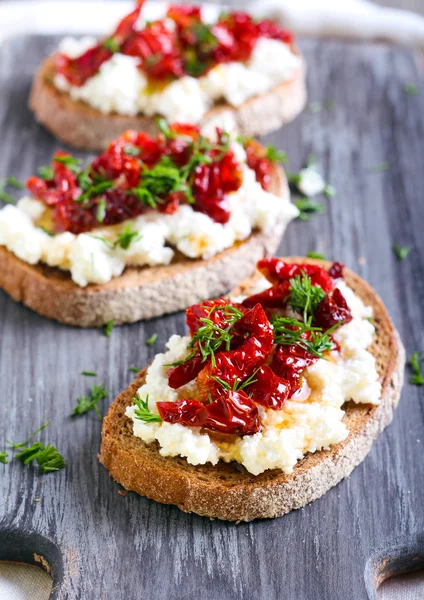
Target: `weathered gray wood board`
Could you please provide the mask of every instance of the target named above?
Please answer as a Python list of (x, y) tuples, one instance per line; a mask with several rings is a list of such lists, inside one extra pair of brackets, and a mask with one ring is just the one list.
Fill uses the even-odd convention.
[[(184, 332), (183, 314), (115, 329), (109, 340), (99, 331), (68, 328), (39, 317), (0, 293), (0, 450), (8, 439), (19, 441), (50, 417), (52, 424), (40, 437), (57, 445), (67, 459), (67, 470), (41, 477), (16, 461), (0, 468), (0, 559), (32, 561), (34, 552), (52, 561), (57, 587), (55, 599), (115, 599), (128, 598), (230, 600), (249, 598), (268, 600), (367, 599), (364, 569), (374, 550), (383, 549), (368, 569), (368, 593), (374, 598), (373, 572), (394, 545), (407, 547), (403, 570), (422, 547), (424, 532), (423, 494), (424, 490), (424, 418), (423, 390), (406, 384), (394, 422), (378, 440), (366, 461), (346, 480), (313, 505), (277, 520), (234, 525), (184, 514), (174, 507), (163, 506), (130, 493), (123, 497), (96, 458), (100, 440), (100, 423), (94, 414), (75, 420), (68, 418), (78, 396), (85, 393), (93, 381), (79, 374), (84, 369), (95, 370), (110, 392), (109, 401), (132, 380), (128, 367), (146, 365), (172, 332)], [(372, 283), (385, 300), (408, 351), (424, 348), (422, 306), (424, 298), (424, 162), (423, 157), (424, 95), (412, 97), (403, 91), (406, 84), (419, 84), (419, 74), (410, 53), (385, 47), (306, 42), (303, 46), (308, 60), (310, 101), (334, 99), (334, 108), (316, 114), (306, 111), (295, 123), (267, 138), (289, 153), (289, 170), (296, 171), (312, 152), (338, 193), (326, 202), (327, 212), (308, 223), (295, 222), (280, 245), (281, 254), (303, 254), (312, 249), (343, 261)], [(18, 40), (0, 51), (0, 178), (11, 173), (24, 180), (60, 146), (34, 122), (26, 107), (30, 78), (42, 56), (52, 50), (52, 38)], [(410, 257), (402, 263), (397, 262), (390, 247), (395, 243), (411, 247)], [(370, 173), (370, 167), (388, 160), (391, 168), (381, 173)], [(155, 331), (160, 337), (152, 349), (143, 343)]]

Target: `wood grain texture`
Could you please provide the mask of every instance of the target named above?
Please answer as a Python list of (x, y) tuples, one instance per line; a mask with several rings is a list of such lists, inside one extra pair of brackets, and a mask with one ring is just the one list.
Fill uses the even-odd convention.
[[(251, 598), (262, 600), (367, 599), (363, 569), (373, 553), (423, 534), (424, 464), (422, 460), (424, 413), (423, 389), (407, 385), (393, 422), (375, 444), (368, 458), (343, 482), (312, 505), (280, 519), (240, 525), (211, 521), (129, 494), (124, 497), (97, 461), (101, 425), (94, 414), (73, 421), (68, 417), (77, 399), (94, 381), (106, 384), (110, 402), (133, 378), (127, 367), (147, 365), (171, 333), (185, 331), (183, 314), (115, 329), (109, 339), (97, 330), (82, 331), (50, 322), (0, 294), (0, 446), (8, 439), (19, 441), (50, 417), (53, 423), (40, 437), (57, 445), (69, 462), (65, 471), (42, 477), (15, 461), (0, 470), (0, 559), (28, 560), (41, 549), (48, 561), (57, 566), (55, 600), (93, 599), (116, 600), (139, 597), (155, 600), (179, 599), (236, 600)], [(404, 84), (418, 83), (420, 77), (411, 53), (380, 46), (306, 42), (302, 46), (309, 64), (310, 101), (334, 98), (335, 108), (315, 114), (306, 111), (296, 122), (266, 139), (289, 152), (289, 171), (297, 170), (313, 152), (328, 179), (337, 189), (336, 197), (326, 201), (327, 212), (308, 223), (292, 223), (278, 252), (302, 255), (312, 249), (343, 261), (373, 285), (384, 300), (409, 352), (424, 347), (424, 240), (423, 165), (424, 96), (408, 96), (403, 89)], [(30, 80), (42, 56), (54, 50), (53, 38), (18, 40), (0, 51), (0, 178), (11, 173), (23, 179), (46, 162), (59, 145), (34, 122), (26, 106)], [(395, 243), (412, 247), (408, 259), (398, 264), (390, 248)], [(389, 171), (371, 174), (368, 169), (384, 161), (391, 163)], [(94, 380), (78, 375), (83, 369), (96, 370), (100, 375)], [(156, 331), (160, 337), (153, 348), (143, 343)], [(57, 555), (58, 547), (63, 561), (63, 578)]]

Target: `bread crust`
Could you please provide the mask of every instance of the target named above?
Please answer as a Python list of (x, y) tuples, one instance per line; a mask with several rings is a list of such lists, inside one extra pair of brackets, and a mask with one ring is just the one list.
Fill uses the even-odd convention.
[[(345, 269), (345, 280), (366, 304), (373, 307), (376, 332), (371, 350), (375, 357), (382, 385), (381, 402), (378, 406), (347, 403), (344, 421), (349, 431), (347, 439), (327, 449), (308, 455), (296, 465), (292, 474), (286, 475), (279, 470), (267, 471), (258, 476), (252, 475), (237, 463), (193, 466), (181, 457), (161, 457), (157, 444), (146, 445), (142, 440), (132, 435), (132, 421), (125, 416), (125, 408), (132, 403), (132, 398), (145, 379), (146, 370), (140, 372), (131, 386), (119, 395), (110, 408), (103, 422), (100, 462), (109, 470), (111, 476), (125, 488), (166, 504), (174, 504), (184, 511), (231, 521), (250, 521), (255, 519), (278, 517), (314, 501), (350, 474), (368, 453), (374, 440), (390, 422), (398, 402), (403, 381), (403, 371), (405, 356), (404, 348), (381, 300), (368, 284), (350, 270)], [(320, 262), (291, 256), (291, 262)], [(240, 293), (241, 287), (235, 293)]]
[[(58, 90), (53, 83), (55, 55), (44, 60), (34, 77), (29, 100), (29, 106), (38, 122), (42, 124), (63, 143), (76, 148), (96, 151), (104, 149), (109, 143), (127, 129), (141, 130), (153, 135), (157, 130), (155, 118), (139, 115), (133, 117), (116, 114), (105, 114), (83, 102), (73, 100), (68, 93)], [(230, 113), (234, 116), (239, 133), (248, 136), (263, 135), (279, 128), (284, 124), (293, 120), (304, 108), (306, 101), (306, 68), (304, 60), (300, 53), (296, 50), (301, 59), (301, 65), (292, 80), (280, 84), (268, 92), (251, 98), (237, 108), (225, 104), (214, 106), (205, 116), (199, 125), (203, 125), (220, 114)]]
[[(69, 273), (43, 264), (31, 265), (21, 260), (5, 248), (0, 245), (0, 286), (15, 300), (24, 304), (39, 314), (66, 324), (81, 327), (100, 327), (113, 319), (115, 324), (130, 323), (185, 309), (189, 305), (225, 293), (251, 274), (258, 260), (276, 251), (284, 230), (284, 226), (277, 226), (271, 235), (254, 231), (251, 236), (207, 260), (190, 259), (178, 253), (170, 265), (150, 267), (127, 267), (122, 275), (103, 285), (91, 284), (83, 288), (73, 282)], [(287, 181), (282, 168), (275, 166), (270, 190), (283, 199), (289, 198)]]

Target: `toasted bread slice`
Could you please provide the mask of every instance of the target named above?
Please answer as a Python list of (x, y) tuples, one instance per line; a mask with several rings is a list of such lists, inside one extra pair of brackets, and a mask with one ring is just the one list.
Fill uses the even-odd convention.
[[(350, 433), (344, 441), (331, 447), (308, 455), (296, 465), (292, 474), (287, 475), (278, 470), (267, 471), (257, 476), (252, 475), (239, 464), (219, 462), (215, 467), (210, 464), (194, 466), (181, 457), (161, 457), (157, 443), (148, 445), (132, 434), (132, 421), (124, 415), (126, 407), (132, 404), (132, 399), (139, 387), (144, 383), (146, 371), (140, 372), (132, 385), (118, 396), (104, 419), (100, 459), (113, 478), (127, 489), (166, 504), (175, 504), (184, 511), (231, 521), (249, 521), (260, 518), (278, 517), (315, 500), (350, 474), (369, 452), (373, 441), (391, 421), (394, 409), (398, 402), (403, 381), (404, 351), (402, 344), (381, 300), (368, 284), (350, 270), (345, 269), (345, 281), (365, 303), (373, 308), (376, 333), (370, 350), (375, 357), (382, 385), (381, 405), (358, 405), (351, 402), (346, 404), (344, 421)], [(253, 280), (251, 279), (235, 292), (236, 296), (252, 286)], [(292, 257), (289, 261), (327, 263)]]
[[(96, 151), (104, 148), (114, 139), (127, 129), (133, 129), (145, 131), (150, 134), (157, 134), (156, 118), (142, 115), (132, 117), (118, 114), (105, 114), (81, 101), (75, 101), (65, 92), (59, 91), (53, 84), (55, 57), (51, 56), (42, 63), (34, 78), (29, 101), (29, 106), (38, 121), (42, 124), (62, 142), (76, 148)], [(300, 68), (292, 80), (277, 85), (273, 90), (249, 99), (238, 108), (225, 104), (218, 105), (210, 110), (203, 119), (201, 126), (222, 113), (230, 113), (234, 116), (239, 133), (248, 136), (263, 135), (280, 127), (285, 123), (292, 121), (304, 108), (306, 101), (305, 64), (302, 59)]]
[[(151, 318), (184, 309), (191, 304), (225, 293), (251, 274), (258, 260), (268, 254), (273, 254), (277, 248), (284, 230), (283, 226), (277, 226), (271, 235), (254, 231), (249, 238), (207, 260), (191, 259), (177, 253), (170, 265), (151, 267), (127, 267), (122, 275), (103, 285), (91, 284), (83, 288), (73, 282), (69, 273), (41, 264), (31, 265), (21, 260), (0, 245), (0, 286), (15, 300), (21, 302), (43, 316), (71, 325), (83, 327), (99, 327), (112, 320), (117, 324), (128, 323)], [(282, 169), (276, 165), (270, 190), (286, 201), (289, 194), (286, 178)]]

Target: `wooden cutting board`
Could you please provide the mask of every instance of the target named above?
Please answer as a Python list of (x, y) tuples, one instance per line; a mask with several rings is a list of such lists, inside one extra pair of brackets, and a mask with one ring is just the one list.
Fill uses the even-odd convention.
[[(186, 514), (129, 493), (124, 496), (97, 459), (101, 424), (94, 413), (73, 421), (69, 416), (78, 398), (95, 382), (102, 383), (111, 391), (101, 410), (133, 379), (128, 367), (144, 367), (173, 332), (184, 333), (184, 314), (114, 329), (109, 339), (99, 330), (78, 330), (54, 323), (38, 316), (0, 292), (0, 451), (8, 440), (20, 441), (49, 418), (52, 423), (39, 439), (54, 443), (66, 457), (66, 470), (41, 477), (18, 461), (0, 467), (0, 559), (41, 564), (53, 571), (55, 599), (94, 599), (117, 600), (129, 598), (204, 600), (281, 599), (331, 600), (376, 598), (376, 574), (383, 576), (423, 565), (424, 509), (424, 389), (406, 384), (394, 421), (376, 443), (367, 459), (344, 481), (315, 503), (279, 519), (236, 525)], [(328, 108), (313, 104), (296, 122), (265, 139), (288, 152), (288, 171), (297, 171), (312, 153), (336, 192), (335, 197), (324, 201), (327, 211), (306, 223), (298, 221), (291, 225), (279, 248), (282, 255), (302, 255), (313, 249), (345, 263), (370, 282), (383, 297), (409, 353), (424, 348), (423, 302), (424, 298), (424, 151), (424, 97), (421, 76), (411, 53), (382, 46), (307, 41), (302, 46), (309, 64), (309, 101), (324, 103)], [(11, 174), (25, 180), (61, 146), (35, 122), (26, 106), (31, 77), (43, 56), (51, 52), (57, 40), (43, 37), (16, 40), (0, 50), (0, 178)], [(412, 250), (405, 262), (398, 262), (392, 251), (393, 243), (408, 246)], [(411, 95), (404, 91), (407, 85), (421, 85), (421, 95)], [(153, 348), (144, 343), (155, 331), (159, 337)], [(79, 375), (83, 369), (99, 372), (97, 379)]]

